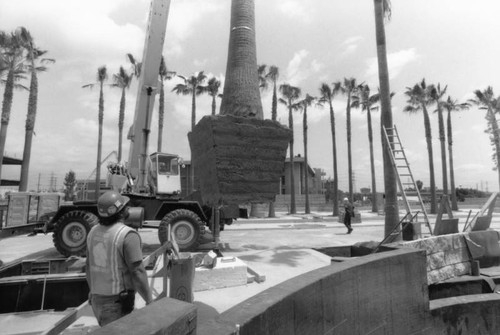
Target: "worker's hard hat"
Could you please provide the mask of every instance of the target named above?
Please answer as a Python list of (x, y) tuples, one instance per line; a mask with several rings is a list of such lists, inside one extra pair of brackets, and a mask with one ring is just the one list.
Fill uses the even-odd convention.
[(345, 201), (349, 201), (349, 200), (347, 197), (343, 199), (344, 203)]
[(107, 191), (106, 193), (102, 194), (99, 198), (97, 203), (99, 215), (102, 217), (109, 217), (114, 215), (120, 212), (127, 204), (131, 200), (127, 197), (122, 195), (118, 192), (114, 191)]

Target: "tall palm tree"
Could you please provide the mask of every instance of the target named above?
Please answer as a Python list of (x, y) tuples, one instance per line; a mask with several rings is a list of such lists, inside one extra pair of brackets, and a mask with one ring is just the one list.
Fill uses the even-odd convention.
[[(388, 129), (393, 127), (393, 122), (391, 105), (389, 75), (387, 57), (387, 51), (385, 31), (385, 19), (390, 20), (392, 12), (391, 4), (389, 0), (374, 0), (375, 18), (375, 25), (377, 56), (381, 106), (381, 129)], [(397, 200), (397, 176), (391, 160), (390, 153), (383, 138), (383, 133), (381, 133), (383, 150), (384, 179), (385, 199), (384, 212), (385, 210), (385, 236), (389, 236), (399, 221), (399, 212)], [(390, 129), (388, 133), (392, 134)]]
[(405, 112), (414, 113), (421, 111), (423, 112), (424, 120), (425, 133), (427, 148), (429, 165), (430, 181), (431, 203), (431, 213), (436, 214), (436, 192), (434, 168), (433, 153), (432, 142), (431, 125), (428, 111), (428, 107), (434, 102), (431, 98), (431, 92), (436, 88), (432, 85), (427, 85), (424, 78), (421, 82), (416, 84), (412, 87), (407, 87), (405, 94), (408, 98), (407, 102), (408, 104), (404, 109)]
[(375, 105), (380, 101), (380, 95), (377, 93), (370, 96), (370, 89), (368, 85), (362, 85), (356, 95), (353, 96), (352, 107), (357, 108), (361, 108), (362, 111), (366, 111), (367, 115), (368, 134), (370, 154), (370, 161), (372, 189), (372, 212), (378, 212), (377, 196), (376, 185), (375, 166), (374, 162), (373, 141), (372, 119), (371, 115), (371, 111), (379, 108)]
[(319, 89), (320, 93), (320, 97), (318, 101), (319, 105), (324, 105), (322, 104), (328, 103), (330, 115), (330, 121), (332, 138), (333, 162), (333, 216), (339, 216), (338, 191), (338, 178), (337, 159), (336, 138), (336, 134), (335, 115), (333, 107), (333, 100), (340, 90), (340, 83), (337, 83), (332, 87), (325, 83), (322, 83)]
[(25, 59), (22, 39), (18, 31), (11, 33), (0, 32), (0, 47), (2, 63), (2, 68), (5, 69), (2, 74), (7, 73), (6, 78), (2, 78), (2, 82), (5, 86), (3, 98), (0, 131), (0, 184), (1, 182), (1, 174), (8, 126), (9, 124), (14, 92), (15, 87), (16, 88), (28, 89), (26, 87), (16, 82), (24, 78), (24, 65)]
[(299, 102), (299, 107), (303, 112), (303, 133), (304, 155), (304, 163), (305, 169), (304, 173), (305, 191), (305, 213), (310, 215), (311, 211), (310, 209), (309, 192), (309, 183), (308, 172), (309, 168), (308, 161), (308, 132), (307, 111), (308, 107), (312, 105), (317, 98), (307, 94), (305, 98)]
[(97, 161), (96, 166), (96, 184), (95, 195), (96, 201), (100, 195), (100, 180), (102, 149), (102, 137), (103, 127), (104, 105), (104, 97), (103, 92), (104, 82), (108, 79), (107, 70), (105, 65), (98, 68), (96, 79), (96, 83), (93, 83), (82, 86), (84, 88), (92, 88), (96, 85), (99, 85), (100, 92), (99, 92), (98, 115), (98, 121), (99, 125), (98, 136)]
[(121, 89), (121, 96), (119, 109), (118, 128), (119, 132), (118, 145), (118, 151), (117, 158), (118, 162), (121, 162), (122, 156), (122, 143), (124, 120), (125, 115), (126, 97), (126, 90), (130, 87), (131, 81), (132, 83), (133, 74), (129, 74), (121, 65), (119, 71), (113, 75), (113, 83), (111, 86)]
[(266, 76), (266, 71), (267, 65), (265, 64), (260, 64), (262, 65), (258, 65), (257, 72), (258, 73), (259, 87), (261, 90), (265, 90), (268, 88), (268, 84)]
[(496, 98), (494, 94), (492, 86), (488, 86), (484, 91), (476, 90), (474, 91), (475, 99), (468, 100), (469, 102), (478, 106), (482, 109), (487, 111), (486, 118), (488, 125), (487, 131), (490, 135), (490, 140), (494, 150), (493, 159), (499, 178), (499, 186), (500, 184), (500, 136), (498, 124), (495, 114), (500, 112), (500, 97)]
[(448, 194), (447, 170), (446, 153), (446, 146), (445, 142), (446, 140), (444, 122), (443, 112), (442, 101), (444, 95), (446, 94), (447, 86), (442, 89), (439, 82), (430, 93), (430, 97), (432, 101), (436, 104), (436, 110), (434, 111), (438, 113), (438, 120), (439, 134), (441, 153), (442, 172), (443, 192), (444, 196)]
[(272, 120), (275, 121), (277, 120), (277, 100), (278, 102), (277, 95), (277, 81), (279, 77), (279, 68), (276, 66), (272, 65), (273, 66), (270, 66), (267, 75), (266, 73), (266, 78), (268, 78), (273, 84), (272, 108), (271, 111)]
[(207, 84), (203, 89), (203, 91), (207, 93), (212, 99), (212, 103), (211, 107), (212, 111), (212, 115), (216, 115), (216, 98), (218, 97), (222, 97), (222, 96), (219, 92), (221, 84), (221, 82), (215, 77), (213, 77), (208, 80)]
[(352, 155), (351, 144), (352, 140), (351, 127), (351, 100), (353, 95), (356, 94), (359, 85), (357, 84), (356, 79), (351, 77), (352, 78), (344, 78), (343, 82), (341, 83), (340, 90), (341, 93), (347, 95), (346, 118), (347, 141), (348, 149), (347, 147), (348, 157), (348, 173), (349, 195), (349, 199), (352, 203), (353, 199), (353, 187), (352, 164)]
[(163, 56), (162, 55), (159, 72), (160, 84), (159, 104), (158, 127), (158, 136), (157, 151), (160, 152), (162, 151), (163, 123), (164, 124), (165, 100), (165, 92), (164, 85), (165, 81), (170, 80), (176, 76), (176, 72), (172, 71), (169, 71), (167, 67)]
[(191, 130), (193, 130), (196, 123), (196, 96), (202, 94), (204, 90), (203, 84), (206, 78), (206, 76), (203, 71), (201, 71), (189, 77), (185, 77), (181, 75), (176, 75), (181, 78), (184, 82), (176, 85), (172, 91), (179, 95), (191, 95), (192, 99), (192, 105), (191, 126)]
[(38, 82), (37, 73), (47, 71), (45, 64), (56, 62), (54, 59), (44, 58), (41, 57), (47, 53), (47, 51), (39, 49), (35, 44), (34, 40), (29, 31), (23, 27), (18, 28), (18, 32), (22, 40), (24, 48), (26, 49), (26, 55), (27, 69), (30, 74), (30, 82), (27, 117), (25, 127), (25, 138), (20, 180), (19, 191), (23, 192), (27, 191), (29, 176), (29, 169), (31, 154), (32, 140), (34, 131), (37, 109), (38, 87)]
[(285, 105), (289, 112), (289, 127), (292, 132), (292, 134), (289, 145), (290, 151), (290, 189), (291, 199), (290, 214), (296, 214), (295, 186), (294, 165), (294, 147), (293, 124), (293, 111), (297, 110), (300, 105), (297, 101), (301, 94), (301, 89), (297, 87), (292, 86), (286, 83), (279, 86), (279, 90), (283, 98), (279, 98), (279, 102)]
[(452, 210), (458, 210), (458, 207), (456, 193), (454, 173), (453, 156), (453, 151), (452, 147), (453, 145), (452, 130), (452, 126), (451, 111), (458, 111), (470, 108), (470, 103), (458, 103), (458, 101), (453, 99), (449, 96), (448, 96), (447, 100), (442, 102), (442, 108), (447, 111), (447, 132), (448, 150), (449, 168), (450, 172), (451, 204)]
[(139, 62), (132, 54), (128, 53), (127, 52), (126, 56), (131, 65), (131, 70), (135, 77), (138, 78), (139, 78), (141, 71), (142, 66), (142, 62)]

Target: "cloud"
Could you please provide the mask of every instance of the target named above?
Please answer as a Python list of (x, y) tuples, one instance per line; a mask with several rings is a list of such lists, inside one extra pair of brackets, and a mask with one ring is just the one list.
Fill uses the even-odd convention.
[[(390, 53), (387, 55), (389, 70), (389, 74), (391, 80), (398, 76), (404, 67), (411, 63), (415, 61), (421, 56), (417, 54), (415, 47), (410, 49), (402, 50), (396, 52)], [(365, 76), (378, 76), (378, 62), (376, 57), (374, 57), (367, 60), (368, 68)]]
[(302, 49), (294, 54), (291, 60), (290, 60), (286, 69), (286, 82), (292, 85), (297, 86), (301, 84), (305, 80), (313, 74), (318, 73), (324, 68), (324, 64), (315, 59), (308, 61), (309, 51)]
[(354, 36), (347, 39), (341, 44), (341, 48), (345, 49), (341, 52), (340, 57), (344, 57), (355, 52), (358, 48), (359, 44), (363, 39), (363, 37), (359, 36)]
[(299, 20), (305, 23), (309, 23), (312, 22), (313, 16), (312, 9), (311, 11), (310, 6), (305, 5), (302, 1), (289, 0), (287, 1), (281, 1), (278, 6), (279, 11), (294, 20)]

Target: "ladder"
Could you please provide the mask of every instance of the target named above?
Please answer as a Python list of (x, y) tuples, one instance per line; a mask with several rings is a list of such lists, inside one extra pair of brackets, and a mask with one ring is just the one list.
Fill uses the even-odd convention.
[[(424, 221), (429, 230), (430, 234), (433, 235), (428, 216), (421, 195), (414, 179), (405, 153), (396, 127), (394, 124), (393, 128), (389, 128), (383, 127), (383, 131), (388, 150), (390, 151), (390, 155), (393, 166), (396, 172), (398, 184), (406, 209), (408, 215), (413, 216), (411, 207), (406, 194), (405, 188), (409, 186), (413, 188), (416, 192), (421, 210), (420, 210), (424, 217)], [(402, 181), (402, 177), (406, 177), (410, 180), (407, 182)]]

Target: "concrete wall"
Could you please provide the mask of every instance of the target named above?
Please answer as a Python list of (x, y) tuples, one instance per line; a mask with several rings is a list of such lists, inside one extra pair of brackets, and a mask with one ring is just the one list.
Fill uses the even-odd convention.
[(425, 251), (403, 249), (362, 257), (319, 269), (294, 278), (267, 290), (243, 302), (220, 315), (215, 321), (203, 322), (198, 325), (197, 334), (235, 334), (236, 324), (240, 325), (240, 334), (402, 334), (428, 334), (431, 330), (431, 321), (427, 312), (429, 305), (426, 278)]

